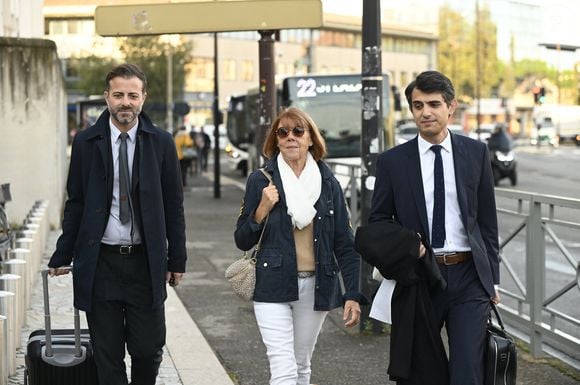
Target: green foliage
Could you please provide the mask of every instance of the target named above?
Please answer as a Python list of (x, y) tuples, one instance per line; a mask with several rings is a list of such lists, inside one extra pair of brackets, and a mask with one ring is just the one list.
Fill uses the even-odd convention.
[[(440, 8), (439, 23), (439, 33), (440, 37), (438, 55), (439, 70), (449, 76), (456, 86), (457, 98), (464, 101), (476, 97), (476, 93), (478, 84), (477, 79), (479, 78), (480, 93), (481, 97), (490, 97), (498, 82), (497, 36), (496, 27), (491, 20), (491, 16), (488, 8), (483, 8), (479, 13), (479, 23), (471, 26), (463, 17), (448, 6), (444, 6)], [(479, 47), (479, 70), (477, 64), (477, 47)]]
[(170, 48), (172, 54), (173, 82), (173, 96), (174, 100), (182, 99), (186, 72), (185, 67), (191, 60), (192, 43), (182, 41), (177, 45), (172, 47), (157, 36), (143, 36), (139, 37), (127, 37), (122, 39), (120, 49), (127, 62), (133, 63), (141, 67), (146, 74), (148, 79), (148, 86), (147, 90), (149, 102), (158, 102), (162, 103), (166, 102), (167, 96), (167, 65), (168, 61), (167, 54)]
[[(129, 37), (120, 39), (120, 49), (124, 62), (133, 63), (141, 67), (147, 76), (148, 82), (148, 102), (166, 103), (167, 95), (167, 50), (170, 46), (158, 36), (142, 36), (140, 37)], [(104, 80), (107, 73), (112, 67), (119, 64), (119, 61), (106, 57), (91, 56), (75, 59), (73, 64), (78, 68), (79, 80), (74, 84), (70, 84), (71, 88), (82, 90), (85, 95), (102, 95), (105, 88)], [(192, 43), (181, 40), (172, 50), (173, 86), (173, 94), (174, 100), (182, 100), (186, 73), (186, 66), (191, 60)]]
[(102, 95), (105, 89), (105, 76), (109, 70), (119, 63), (110, 58), (104, 58), (93, 55), (86, 57), (75, 59), (79, 70), (79, 80), (77, 84), (77, 88), (84, 91), (87, 96), (92, 95)]

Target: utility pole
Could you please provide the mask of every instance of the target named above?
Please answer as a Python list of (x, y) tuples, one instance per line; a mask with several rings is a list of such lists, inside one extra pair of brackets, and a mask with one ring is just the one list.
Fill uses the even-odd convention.
[(480, 124), (481, 116), (481, 62), (481, 58), (480, 29), (480, 19), (479, 4), (479, 0), (476, 0), (475, 9), (475, 15), (476, 19), (475, 22), (476, 28), (475, 32), (476, 44), (476, 98), (477, 102), (476, 107), (476, 128), (477, 136), (478, 140), (481, 140)]
[[(361, 180), (361, 225), (367, 224), (370, 215), (372, 195), (375, 181), (377, 156), (383, 148), (384, 140), (382, 101), (382, 88), (381, 37), (380, 0), (363, 0), (362, 27), (362, 72), (361, 76), (362, 90), (362, 115), (361, 160), (362, 171)], [(361, 288), (363, 293), (370, 298), (372, 293), (376, 290), (377, 283), (372, 278), (372, 266), (362, 261), (361, 270)], [(373, 333), (378, 333), (382, 327), (379, 322), (368, 318), (370, 307), (362, 307), (360, 330), (365, 330), (370, 321)]]
[(221, 122), (219, 108), (219, 85), (218, 78), (219, 80), (218, 61), (218, 33), (214, 33), (214, 93), (213, 108), (214, 132), (214, 198), (221, 198), (220, 177), (220, 165), (219, 126)]
[(259, 41), (259, 74), (260, 78), (259, 83), (259, 130), (255, 133), (254, 142), (254, 153), (250, 154), (252, 162), (249, 168), (250, 171), (261, 166), (261, 152), (266, 133), (270, 128), (275, 116), (276, 108), (275, 62), (274, 49), (274, 40), (273, 36), (276, 31), (270, 30), (259, 31), (261, 37)]
[(172, 135), (174, 131), (173, 116), (174, 103), (173, 98), (173, 47), (170, 40), (167, 44), (167, 96), (166, 115), (167, 123), (166, 130)]

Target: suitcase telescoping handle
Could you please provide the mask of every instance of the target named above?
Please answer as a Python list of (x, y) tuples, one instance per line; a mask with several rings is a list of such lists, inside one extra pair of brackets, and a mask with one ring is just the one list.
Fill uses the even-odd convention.
[(49, 269), (41, 270), (43, 282), (44, 311), (45, 315), (45, 347), (43, 347), (42, 358), (47, 363), (57, 366), (74, 366), (84, 361), (86, 357), (86, 349), (81, 346), (81, 339), (80, 320), (78, 308), (74, 308), (74, 351), (71, 351), (70, 347), (63, 346), (53, 347), (49, 298), (48, 283), (48, 279)]

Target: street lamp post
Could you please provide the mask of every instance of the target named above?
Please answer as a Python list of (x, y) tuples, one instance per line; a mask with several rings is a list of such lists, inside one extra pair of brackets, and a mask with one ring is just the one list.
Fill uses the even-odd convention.
[(174, 131), (173, 122), (173, 110), (174, 106), (173, 95), (173, 55), (172, 48), (171, 44), (168, 44), (167, 55), (167, 108), (167, 131), (172, 135)]
[(173, 50), (179, 43), (180, 36), (173, 34), (171, 35), (167, 34), (161, 36), (160, 40), (165, 44), (165, 51), (167, 62), (167, 78), (166, 80), (167, 84), (166, 107), (166, 130), (172, 135), (174, 131), (174, 119), (173, 112), (174, 108), (173, 87)]

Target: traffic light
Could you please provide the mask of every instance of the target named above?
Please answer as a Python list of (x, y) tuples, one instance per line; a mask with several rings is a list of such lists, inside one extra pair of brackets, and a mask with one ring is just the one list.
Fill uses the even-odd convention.
[(541, 87), (540, 90), (539, 94), (539, 98), (538, 99), (540, 104), (544, 103), (545, 101), (545, 87)]
[(540, 87), (534, 87), (532, 90), (532, 91), (534, 98), (534, 104), (539, 104), (540, 92), (541, 92)]

